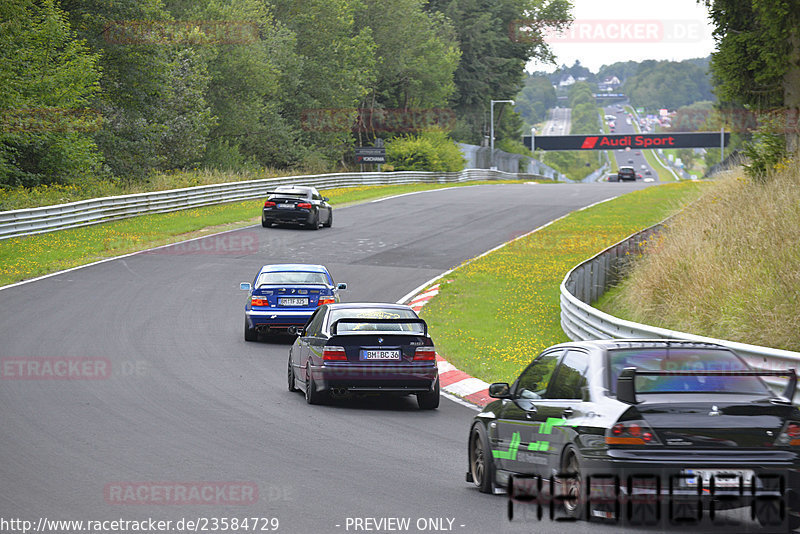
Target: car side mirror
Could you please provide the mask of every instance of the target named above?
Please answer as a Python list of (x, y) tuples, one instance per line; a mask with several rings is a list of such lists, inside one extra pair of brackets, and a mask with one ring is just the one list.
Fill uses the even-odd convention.
[(241, 282), (240, 285), (240, 290), (246, 291), (250, 291), (252, 288), (250, 283), (246, 282)]
[(489, 386), (488, 391), (490, 397), (500, 399), (504, 399), (511, 398), (510, 387), (508, 383), (494, 383)]
[(326, 202), (329, 201), (329, 197), (324, 197), (322, 198), (324, 202), (325, 200)]
[(336, 289), (339, 290), (346, 290), (347, 288), (347, 284), (345, 283), (338, 283)]

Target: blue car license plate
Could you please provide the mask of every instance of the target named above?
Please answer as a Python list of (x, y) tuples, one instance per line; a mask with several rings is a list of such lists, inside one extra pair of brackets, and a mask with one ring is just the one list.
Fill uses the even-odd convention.
[(300, 298), (294, 297), (296, 298), (283, 298), (279, 299), (279, 306), (308, 306), (308, 298)]

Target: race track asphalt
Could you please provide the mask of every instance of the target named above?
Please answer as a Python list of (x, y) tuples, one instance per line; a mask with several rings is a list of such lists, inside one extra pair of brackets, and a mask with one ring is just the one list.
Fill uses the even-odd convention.
[[(432, 277), (499, 244), (585, 205), (647, 186), (646, 184), (483, 185), (426, 192), (336, 209), (333, 228), (317, 230), (252, 227), (94, 265), (0, 291), (0, 358), (3, 362), (91, 361), (100, 377), (69, 380), (25, 380), (4, 366), (0, 391), (0, 517), (36, 521), (40, 518), (87, 520), (275, 517), (281, 522), (277, 532), (298, 533), (355, 532), (348, 518), (410, 518), (409, 532), (418, 532), (418, 519), (450, 518), (453, 532), (584, 532), (607, 529), (593, 524), (566, 525), (534, 520), (506, 522), (506, 498), (481, 494), (465, 481), (467, 432), (474, 410), (444, 398), (438, 411), (421, 412), (413, 399), (341, 401), (328, 406), (307, 406), (301, 394), (286, 391), (288, 340), (243, 341), (243, 307), (246, 294), (238, 289), (239, 281), (251, 281), (261, 264), (285, 262), (325, 263), (338, 282), (348, 282), (344, 301), (395, 301)], [(214, 487), (229, 482), (259, 491), (254, 503), (236, 501), (237, 494), (219, 494), (206, 504), (121, 503), (120, 488), (144, 488), (143, 499), (166, 499), (153, 486)]]

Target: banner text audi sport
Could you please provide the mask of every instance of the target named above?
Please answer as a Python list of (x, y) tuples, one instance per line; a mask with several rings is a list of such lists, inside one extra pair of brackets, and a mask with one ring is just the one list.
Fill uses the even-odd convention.
[[(606, 150), (623, 148), (639, 149), (720, 147), (721, 134), (717, 132), (701, 132), (697, 133), (669, 133), (647, 134), (620, 134), (586, 135), (535, 136), (535, 148), (545, 150)], [(531, 136), (523, 136), (523, 142), (527, 148), (531, 148)], [(729, 144), (730, 133), (725, 133), (723, 138), (725, 147)]]

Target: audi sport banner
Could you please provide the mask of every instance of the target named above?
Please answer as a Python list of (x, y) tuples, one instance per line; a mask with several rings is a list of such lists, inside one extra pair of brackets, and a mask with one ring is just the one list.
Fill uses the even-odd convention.
[[(639, 149), (720, 147), (721, 136), (719, 132), (699, 132), (695, 133), (624, 134), (584, 135), (543, 136), (535, 136), (535, 148), (545, 150), (607, 150), (624, 148)], [(523, 136), (523, 142), (527, 148), (531, 148), (531, 136)], [(728, 146), (730, 134), (724, 133), (724, 146)]]

